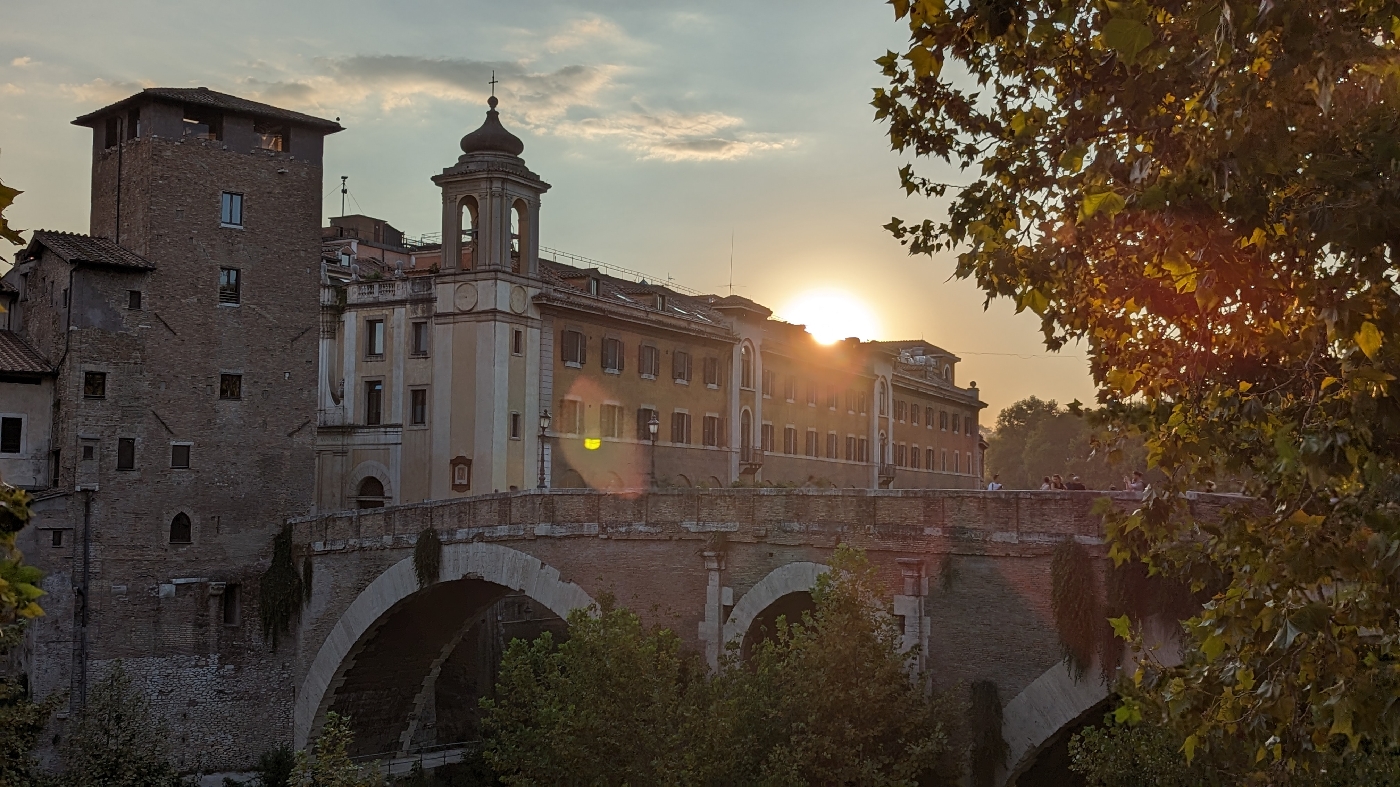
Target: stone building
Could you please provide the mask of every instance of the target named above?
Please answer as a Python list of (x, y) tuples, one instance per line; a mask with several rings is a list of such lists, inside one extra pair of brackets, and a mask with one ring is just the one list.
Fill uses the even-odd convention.
[(525, 145), (500, 124), (494, 97), (484, 126), (462, 138), (460, 159), (433, 179), (443, 194), (441, 232), (422, 239), (407, 238), (384, 220), (358, 215), (334, 219), (323, 235), (322, 351), (317, 454), (317, 508), (323, 510), (377, 506), (534, 487), (640, 488), (658, 486), (804, 485), (867, 488), (975, 488), (981, 475), (976, 384), (956, 384), (957, 357), (925, 341), (818, 344), (801, 326), (774, 320), (770, 310), (743, 297), (704, 295), (604, 266), (541, 257), (538, 206), (549, 187), (519, 158)]
[(200, 88), (151, 88), (73, 121), (93, 131), (91, 221), (88, 234), (37, 231), (0, 283), (0, 479), (35, 491), (37, 519), (20, 546), (45, 573), (47, 616), (31, 628), (24, 666), (37, 696), (66, 691), (74, 708), (118, 659), (169, 723), (185, 769), (236, 767), (291, 736), (297, 654), (269, 648), (258, 622), (257, 585), (283, 522), (313, 513), (443, 499), (540, 486), (604, 488), (758, 486), (975, 489), (980, 473), (977, 387), (957, 385), (957, 357), (925, 341), (818, 343), (800, 326), (774, 320), (770, 310), (742, 297), (705, 295), (577, 258), (540, 256), (540, 203), (549, 186), (522, 161), (523, 143), (500, 124), (494, 97), (484, 125), (462, 139), (463, 156), (432, 179), (442, 195), (441, 233), (413, 240), (380, 218), (347, 215), (321, 227), (323, 138), (342, 129), (338, 123)]

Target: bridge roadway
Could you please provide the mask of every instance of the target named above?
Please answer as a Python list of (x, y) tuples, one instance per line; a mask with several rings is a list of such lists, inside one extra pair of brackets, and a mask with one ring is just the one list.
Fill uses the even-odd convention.
[[(1120, 505), (1132, 505), (1133, 493), (887, 490), (724, 489), (629, 492), (550, 490), (506, 493), (293, 519), (296, 548), (314, 561), (313, 594), (297, 625), (295, 742), (306, 746), (331, 709), (353, 717), (357, 752), (405, 752), (433, 743), (449, 674), (470, 648), (462, 643), (492, 605), (510, 593), (560, 617), (608, 592), (652, 622), (670, 626), (714, 665), (726, 642), (741, 640), (756, 622), (799, 607), (835, 546), (843, 542), (862, 548), (877, 567), (902, 621), (906, 646), (921, 645), (923, 663), (947, 686), (990, 678), (999, 686), (1010, 753), (1002, 781), (1009, 784), (1047, 745), (1108, 697), (1095, 669), (1077, 683), (1063, 667), (1051, 612), (1051, 555), (1058, 542), (1073, 538), (1103, 556), (1100, 519), (1090, 512), (1095, 500), (1108, 493)], [(420, 590), (411, 558), (419, 534), (432, 526), (444, 542), (439, 583)], [(1203, 497), (1195, 506), (1218, 506)]]

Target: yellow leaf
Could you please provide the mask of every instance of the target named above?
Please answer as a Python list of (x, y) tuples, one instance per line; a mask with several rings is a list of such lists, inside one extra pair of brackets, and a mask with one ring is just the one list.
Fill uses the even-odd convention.
[(1327, 376), (1322, 382), (1320, 386), (1320, 390), (1325, 390), (1331, 386), (1340, 382), (1338, 378)]
[(1211, 634), (1202, 645), (1202, 650), (1208, 661), (1213, 661), (1221, 655), (1225, 649), (1226, 645), (1224, 638), (1215, 634)]
[(1109, 216), (1115, 215), (1126, 207), (1126, 203), (1122, 197), (1110, 190), (1096, 193), (1086, 193), (1082, 200), (1079, 219), (1083, 221), (1100, 212), (1104, 212)]
[(1374, 324), (1368, 321), (1363, 323), (1354, 338), (1358, 346), (1368, 358), (1374, 360), (1383, 342), (1382, 334)]
[(1243, 393), (1249, 391), (1253, 387), (1251, 383), (1245, 381), (1241, 381), (1238, 387), (1240, 392)]
[(1126, 640), (1131, 637), (1131, 623), (1128, 615), (1125, 614), (1117, 618), (1110, 618), (1109, 621), (1113, 629), (1115, 636), (1121, 639)]
[(1197, 734), (1193, 734), (1187, 737), (1183, 745), (1182, 750), (1185, 754), (1188, 765), (1192, 762), (1199, 740)]

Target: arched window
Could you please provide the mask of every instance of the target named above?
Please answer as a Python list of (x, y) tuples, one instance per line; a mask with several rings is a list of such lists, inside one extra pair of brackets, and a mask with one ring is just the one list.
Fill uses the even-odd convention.
[(528, 241), (530, 232), (528, 206), (524, 200), (517, 199), (512, 206), (511, 215), (512, 232), (510, 250), (510, 266), (512, 271), (519, 274), (527, 273), (528, 256), (526, 252), (529, 247)]
[(362, 480), (358, 489), (357, 507), (361, 509), (379, 508), (385, 506), (385, 492), (383, 484), (377, 477), (369, 476)]
[(754, 385), (754, 369), (752, 353), (748, 345), (741, 346), (741, 388), (753, 389)]
[[(471, 196), (467, 196), (462, 199), (459, 209), (458, 226), (461, 248), (461, 258), (458, 264), (462, 269), (470, 269), (475, 267), (475, 259), (476, 241), (478, 234), (478, 207), (476, 199)], [(455, 267), (452, 261), (444, 260), (442, 267), (448, 269)]]
[(173, 544), (188, 544), (192, 543), (192, 525), (191, 520), (187, 514), (180, 512), (173, 517), (170, 524), (169, 535), (169, 542)]
[(948, 365), (944, 365), (942, 372), (943, 380), (951, 382), (951, 367)]
[(887, 415), (888, 411), (887, 396), (887, 387), (884, 381), (881, 380), (878, 387), (878, 414), (882, 416)]
[(741, 461), (748, 461), (750, 457), (752, 448), (752, 413), (747, 409), (742, 411), (741, 416), (741, 433), (740, 437), (741, 449)]

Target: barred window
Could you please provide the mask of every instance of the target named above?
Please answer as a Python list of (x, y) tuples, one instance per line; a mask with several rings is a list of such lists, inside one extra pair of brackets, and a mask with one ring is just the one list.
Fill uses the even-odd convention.
[(220, 268), (218, 295), (219, 304), (235, 305), (241, 303), (241, 273), (239, 269), (233, 268)]

